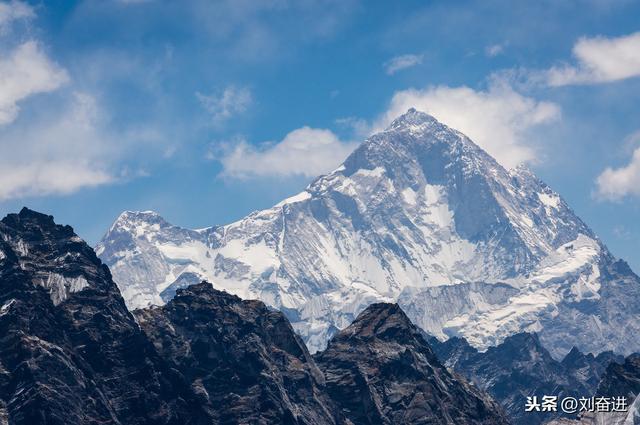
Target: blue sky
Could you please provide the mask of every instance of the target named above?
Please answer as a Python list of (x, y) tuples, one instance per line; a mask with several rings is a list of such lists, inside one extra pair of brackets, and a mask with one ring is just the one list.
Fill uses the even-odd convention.
[(205, 1), (104, 0), (75, 2), (0, 2), (0, 213), (4, 215), (25, 205), (54, 215), (59, 222), (72, 224), (79, 234), (94, 244), (122, 210), (156, 210), (174, 224), (195, 228), (231, 222), (254, 210), (268, 207), (302, 189), (315, 175), (334, 169), (358, 142), (412, 105), (465, 132), (508, 167), (523, 161), (564, 198), (616, 254), (640, 271), (640, 100), (640, 2), (618, 0), (405, 2), (313, 1)]

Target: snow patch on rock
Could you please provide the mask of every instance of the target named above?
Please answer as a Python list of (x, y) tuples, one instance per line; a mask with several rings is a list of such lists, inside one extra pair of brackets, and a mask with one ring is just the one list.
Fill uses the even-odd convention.
[(56, 306), (67, 299), (71, 293), (78, 292), (89, 286), (89, 284), (84, 276), (68, 277), (54, 272), (48, 274), (46, 278), (37, 278), (35, 283), (49, 290), (51, 299)]

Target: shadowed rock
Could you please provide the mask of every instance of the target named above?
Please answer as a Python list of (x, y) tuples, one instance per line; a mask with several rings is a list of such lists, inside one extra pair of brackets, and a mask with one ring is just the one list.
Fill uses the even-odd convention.
[(500, 424), (507, 423), (499, 406), (483, 393), (446, 370), (438, 360), (422, 336), (421, 331), (414, 326), (397, 304), (380, 303), (371, 305), (348, 327), (336, 335), (330, 342), (326, 350), (316, 355), (316, 360), (325, 373), (327, 389), (331, 397), (339, 404), (343, 414), (356, 424)]

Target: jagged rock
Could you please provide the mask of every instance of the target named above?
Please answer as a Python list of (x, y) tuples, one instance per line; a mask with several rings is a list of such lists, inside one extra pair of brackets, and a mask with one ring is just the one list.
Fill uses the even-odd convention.
[(499, 406), (484, 394), (442, 366), (418, 330), (410, 321), (398, 305), (380, 303), (371, 305), (348, 327), (331, 339), (326, 350), (315, 355), (316, 360), (325, 374), (328, 393), (339, 405), (344, 415), (356, 424), (498, 424), (507, 423)]
[(584, 413), (576, 420), (552, 421), (548, 422), (547, 425), (640, 425), (640, 354), (632, 354), (621, 362), (617, 358), (610, 363), (603, 375), (597, 390), (596, 395), (600, 397), (606, 397), (610, 399), (616, 399), (619, 397), (626, 397), (628, 407), (627, 411), (593, 412)]
[(500, 403), (514, 423), (525, 425), (542, 423), (563, 413), (561, 412), (525, 412), (525, 404), (528, 396), (537, 396), (540, 401), (546, 395), (562, 398), (566, 396), (585, 397), (593, 395), (601, 376), (609, 361), (619, 360), (619, 357), (608, 353), (603, 353), (597, 357), (582, 354), (576, 348), (560, 363), (542, 346), (536, 334), (522, 333), (507, 338), (504, 342), (483, 352), (478, 351), (461, 338), (454, 338), (441, 342), (432, 337), (427, 336), (439, 358), (449, 367), (492, 396)]
[(202, 424), (209, 423), (181, 376), (166, 367), (129, 312), (107, 268), (69, 226), (56, 225), (51, 217), (24, 208), (19, 214), (11, 214), (0, 221), (0, 424), (4, 417), (11, 425), (66, 424), (82, 425), (127, 424)]
[(279, 424), (300, 424), (317, 425), (345, 423), (324, 390), (324, 377), (304, 345), (282, 313), (270, 310), (260, 301), (244, 301), (237, 297), (214, 289), (208, 282), (177, 290), (176, 297), (163, 307), (153, 307), (135, 312), (141, 326), (165, 359), (186, 377), (216, 423)]
[(624, 356), (614, 354), (611, 350), (600, 353), (595, 357), (592, 353), (584, 354), (574, 347), (561, 362), (562, 366), (577, 380), (581, 382), (584, 386), (590, 390), (590, 394), (593, 393), (599, 384), (607, 368), (612, 362), (617, 363), (624, 363)]

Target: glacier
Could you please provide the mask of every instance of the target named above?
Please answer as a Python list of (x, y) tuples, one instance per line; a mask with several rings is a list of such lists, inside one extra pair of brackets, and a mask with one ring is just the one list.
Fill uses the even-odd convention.
[(574, 345), (584, 352), (612, 350), (625, 355), (640, 349), (640, 280), (622, 260), (616, 259), (594, 233), (553, 190), (523, 166), (508, 171), (462, 133), (413, 108), (392, 122), (386, 130), (368, 137), (336, 170), (313, 181), (305, 190), (265, 210), (255, 212), (234, 223), (195, 230), (174, 226), (153, 211), (123, 211), (96, 247), (97, 254), (109, 266), (130, 310), (167, 303), (177, 289), (205, 279), (215, 287), (246, 299), (258, 299), (285, 313), (312, 352), (323, 349), (331, 336), (349, 325), (361, 311), (374, 302), (398, 302), (417, 326), (442, 340), (460, 335), (481, 351), (520, 331), (537, 332), (543, 344), (556, 358), (565, 355)]

